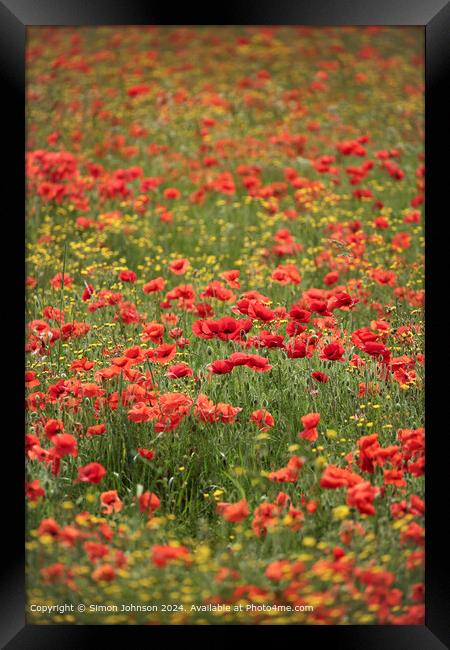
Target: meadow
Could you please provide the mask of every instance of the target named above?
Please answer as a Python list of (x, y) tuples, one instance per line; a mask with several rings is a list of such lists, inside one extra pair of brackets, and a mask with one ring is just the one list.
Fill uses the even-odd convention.
[(421, 28), (240, 27), (165, 27), (29, 28), (27, 54), (26, 356), (25, 361), (28, 622), (40, 624), (424, 624), (424, 254), (423, 38)]

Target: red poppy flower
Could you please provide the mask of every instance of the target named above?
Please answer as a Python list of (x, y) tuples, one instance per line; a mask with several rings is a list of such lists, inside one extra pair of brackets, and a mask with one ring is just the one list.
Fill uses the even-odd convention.
[(327, 305), (327, 310), (331, 312), (336, 309), (340, 309), (344, 308), (347, 309), (351, 309), (359, 302), (358, 299), (353, 299), (350, 295), (343, 291), (337, 293), (328, 300)]
[(93, 425), (87, 428), (86, 435), (89, 436), (96, 436), (104, 434), (106, 432), (106, 428), (105, 424), (101, 423), (103, 424)]
[(42, 520), (39, 526), (37, 531), (38, 537), (45, 535), (48, 535), (54, 538), (58, 537), (60, 533), (60, 527), (54, 519), (51, 518), (47, 518)]
[(161, 503), (159, 497), (155, 494), (148, 491), (142, 493), (139, 497), (139, 508), (141, 512), (146, 512), (149, 518), (150, 518), (155, 510), (159, 508)]
[(300, 358), (304, 358), (308, 355), (308, 351), (306, 343), (299, 337), (296, 337), (286, 345), (286, 352), (289, 358), (296, 359)]
[(315, 371), (311, 373), (311, 377), (316, 381), (319, 383), (327, 383), (330, 379), (329, 375), (325, 373), (319, 371)]
[(153, 451), (148, 449), (139, 447), (137, 450), (139, 455), (143, 458), (148, 459), (146, 460), (151, 460), (154, 458), (155, 454)]
[(86, 482), (94, 484), (100, 483), (103, 478), (107, 473), (105, 468), (99, 463), (95, 462), (91, 462), (86, 465), (79, 468), (78, 471), (78, 476), (75, 482)]
[(60, 271), (50, 280), (50, 284), (52, 288), (56, 289), (60, 289), (63, 284), (66, 287), (70, 287), (74, 282), (73, 278), (69, 275), (65, 273), (64, 276)]
[(297, 456), (292, 456), (288, 462), (286, 467), (282, 468), (279, 470), (272, 472), (268, 473), (268, 480), (279, 483), (288, 482), (295, 482), (298, 480), (299, 472), (304, 463), (303, 459)]
[(363, 350), (371, 356), (377, 357), (381, 357), (385, 360), (389, 358), (390, 354), (389, 350), (386, 347), (383, 343), (375, 341), (368, 341), (363, 344)]
[(227, 360), (235, 366), (245, 365), (250, 368), (256, 372), (265, 372), (271, 370), (272, 368), (267, 358), (258, 355), (254, 355), (237, 352), (231, 355)]
[(168, 363), (175, 357), (176, 353), (176, 345), (168, 344), (162, 344), (155, 348), (147, 351), (147, 356), (149, 360), (159, 364), (163, 364)]
[(137, 277), (135, 272), (134, 272), (130, 270), (124, 270), (119, 273), (119, 279), (124, 282), (130, 283), (134, 283), (135, 282)]
[(84, 289), (82, 294), (82, 298), (83, 302), (87, 301), (91, 298), (95, 291), (93, 285), (89, 284), (87, 284)]
[(320, 413), (310, 413), (306, 415), (301, 417), (302, 423), (304, 427), (304, 430), (298, 434), (298, 437), (312, 442), (316, 441), (318, 436), (317, 428), (316, 428), (320, 420)]
[(261, 431), (266, 431), (270, 428), (274, 426), (274, 419), (270, 412), (264, 409), (259, 409), (254, 411), (253, 411), (250, 417), (250, 421), (254, 422), (259, 427)]
[(236, 503), (231, 503), (221, 502), (217, 503), (217, 511), (226, 521), (230, 522), (235, 523), (239, 522), (248, 517), (249, 513), (249, 509), (247, 501), (243, 499)]
[(401, 469), (397, 469), (388, 469), (384, 470), (384, 477), (383, 475), (385, 485), (394, 485), (398, 487), (406, 487), (407, 485), (406, 481), (404, 478), (404, 473)]
[(53, 584), (63, 579), (66, 574), (67, 570), (65, 564), (57, 562), (50, 565), (41, 569), (40, 573), (45, 584)]
[(239, 289), (241, 285), (238, 279), (240, 275), (240, 271), (238, 270), (233, 270), (235, 269), (229, 271), (225, 271), (221, 273), (221, 277), (226, 280), (227, 284), (231, 288)]
[(116, 490), (111, 490), (101, 494), (100, 499), (101, 502), (104, 507), (102, 510), (102, 514), (111, 514), (114, 512), (118, 512), (122, 509), (123, 505), (120, 499)]
[(40, 385), (40, 381), (37, 379), (35, 371), (25, 371), (25, 387), (29, 389)]
[(78, 359), (73, 361), (70, 366), (71, 370), (81, 372), (86, 372), (93, 368), (95, 364), (91, 361), (85, 358), (81, 358), (83, 359)]
[(51, 450), (57, 458), (62, 458), (68, 455), (77, 456), (77, 442), (75, 438), (69, 434), (65, 433), (53, 435), (52, 440), (53, 446)]
[(190, 264), (188, 260), (184, 258), (174, 260), (169, 264), (169, 268), (171, 272), (177, 275), (181, 275), (185, 274), (188, 269), (190, 265)]
[(98, 567), (92, 572), (91, 576), (94, 581), (99, 582), (112, 582), (116, 576), (116, 572), (114, 568), (111, 564), (105, 564)]
[(292, 580), (296, 576), (304, 572), (305, 566), (303, 562), (297, 561), (292, 563), (287, 560), (276, 560), (268, 565), (265, 571), (265, 575), (273, 582), (280, 582), (284, 580)]
[(305, 429), (316, 428), (320, 420), (320, 414), (318, 413), (308, 413), (308, 414), (301, 417), (301, 420), (303, 425)]
[(301, 277), (295, 265), (291, 264), (286, 264), (284, 265), (280, 265), (273, 271), (272, 275), (272, 279), (280, 284), (284, 285), (291, 284), (298, 285), (301, 281)]
[(164, 278), (160, 277), (158, 277), (146, 283), (143, 287), (143, 291), (146, 293), (150, 293), (163, 291), (165, 286), (165, 282)]
[(326, 285), (330, 286), (338, 282), (339, 278), (339, 273), (334, 271), (328, 273), (324, 276), (323, 280)]
[(320, 480), (320, 486), (329, 489), (335, 489), (341, 487), (351, 487), (362, 481), (363, 481), (362, 477), (346, 469), (339, 468), (331, 464), (325, 468), (325, 469)]
[(217, 360), (208, 365), (208, 369), (210, 373), (217, 374), (226, 374), (230, 373), (233, 369), (234, 365), (231, 361), (227, 359)]
[(36, 502), (39, 498), (44, 497), (46, 493), (44, 488), (40, 484), (40, 480), (36, 479), (25, 483), (25, 490), (27, 498), (32, 502)]
[(168, 378), (172, 379), (176, 379), (187, 376), (193, 376), (193, 372), (191, 368), (187, 364), (183, 362), (184, 363), (177, 364), (170, 366), (165, 374)]
[(142, 341), (145, 342), (150, 341), (156, 344), (162, 344), (164, 331), (164, 325), (155, 321), (151, 321), (151, 322), (143, 324), (143, 330), (140, 336)]
[(230, 404), (223, 403), (219, 403), (214, 407), (213, 414), (214, 421), (219, 422), (230, 423), (235, 422), (237, 416), (243, 409), (239, 407), (235, 407)]
[(44, 431), (46, 436), (51, 439), (57, 434), (63, 432), (64, 426), (62, 420), (49, 419), (44, 426)]
[(127, 91), (127, 95), (130, 97), (136, 97), (145, 95), (149, 93), (150, 91), (150, 87), (148, 84), (142, 83), (141, 84), (137, 84), (128, 88)]
[(152, 561), (154, 565), (163, 569), (168, 563), (179, 560), (189, 564), (192, 561), (188, 550), (185, 546), (170, 546), (156, 545), (152, 547)]
[(178, 199), (181, 195), (180, 191), (178, 189), (174, 188), (166, 188), (164, 191), (164, 198), (169, 199)]
[(343, 361), (342, 357), (345, 352), (344, 347), (340, 343), (336, 342), (331, 342), (323, 347), (321, 352), (319, 356), (320, 359), (330, 361)]
[(371, 485), (370, 481), (361, 481), (349, 488), (347, 494), (347, 504), (352, 507), (356, 507), (362, 514), (373, 515), (375, 514), (375, 509), (373, 505), (374, 498), (378, 494), (379, 489)]

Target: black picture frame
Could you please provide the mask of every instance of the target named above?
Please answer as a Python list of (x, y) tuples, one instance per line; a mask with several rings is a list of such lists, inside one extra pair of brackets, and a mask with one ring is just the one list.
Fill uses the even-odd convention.
[[(24, 223), (22, 208), (24, 204), (25, 96), (25, 39), (27, 26), (41, 25), (252, 24), (288, 25), (422, 25), (426, 36), (426, 257), (427, 261), (426, 372), (427, 479), (426, 486), (427, 512), (426, 557), (426, 624), (422, 626), (306, 626), (296, 626), (297, 643), (330, 642), (334, 648), (432, 650), (447, 647), (450, 638), (446, 531), (448, 456), (444, 451), (448, 430), (446, 410), (446, 383), (438, 376), (439, 369), (450, 360), (441, 315), (449, 299), (437, 287), (438, 278), (449, 275), (442, 263), (448, 258), (447, 239), (443, 234), (446, 218), (449, 141), (448, 64), (450, 60), (450, 4), (442, 0), (320, 0), (305, 2), (286, 0), (241, 3), (239, 7), (231, 2), (223, 3), (220, 16), (204, 6), (195, 8), (188, 4), (180, 11), (151, 2), (110, 0), (0, 0), (0, 37), (3, 108), (5, 115), (2, 132), (11, 142), (3, 150), (5, 168), (3, 198), (8, 202), (3, 215), (8, 224), (4, 236), (7, 250), (12, 254), (12, 264), (4, 261), (3, 298), (8, 308), (5, 352), (10, 354), (7, 392), (3, 395), (13, 425), (3, 427), (2, 500), (3, 546), (0, 589), (0, 644), (8, 649), (77, 648), (123, 641), (133, 644), (136, 634), (145, 634), (147, 642), (154, 643), (166, 638), (185, 640), (186, 627), (90, 626), (38, 626), (25, 624), (24, 536), (25, 506), (19, 477), (24, 476), (23, 455), (18, 424), (23, 417), (22, 386), (23, 331)], [(250, 626), (217, 626), (197, 628), (189, 625), (189, 632), (205, 640), (218, 631), (225, 642), (250, 635), (253, 643), (263, 634), (267, 641), (284, 642), (286, 628), (264, 626), (257, 630)]]

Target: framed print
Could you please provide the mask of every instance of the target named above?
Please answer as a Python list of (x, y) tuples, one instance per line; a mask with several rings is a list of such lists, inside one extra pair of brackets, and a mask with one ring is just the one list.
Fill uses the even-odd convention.
[[(439, 317), (446, 293), (436, 289), (446, 255), (443, 216), (448, 130), (447, 74), (450, 10), (444, 2), (337, 3), (230, 10), (225, 15), (168, 12), (156, 4), (16, 2), (1, 3), (2, 54), (7, 162), (5, 251), (13, 253), (5, 268), (6, 377), (5, 412), (12, 415), (12, 431), (5, 425), (4, 538), (7, 547), (2, 568), (2, 646), (9, 648), (77, 648), (142, 635), (150, 643), (189, 634), (208, 639), (217, 632), (230, 642), (236, 635), (261, 634), (281, 642), (292, 626), (300, 641), (314, 643), (316, 635), (345, 648), (444, 648), (449, 640), (443, 521), (446, 467), (443, 359), (445, 325)], [(25, 445), (17, 434), (19, 421), (25, 422)]]

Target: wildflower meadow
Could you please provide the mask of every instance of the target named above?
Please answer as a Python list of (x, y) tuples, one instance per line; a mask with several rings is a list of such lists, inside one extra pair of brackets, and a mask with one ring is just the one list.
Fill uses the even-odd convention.
[(140, 27), (29, 27), (27, 43), (25, 444), (27, 519), (27, 620), (36, 624), (313, 624), (423, 624), (424, 618), (424, 192), (423, 29), (410, 27)]

